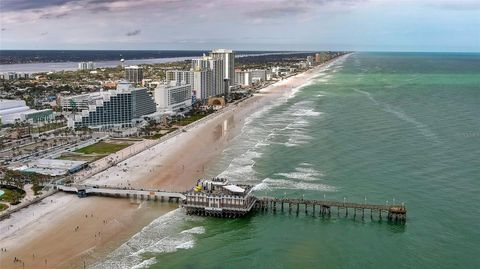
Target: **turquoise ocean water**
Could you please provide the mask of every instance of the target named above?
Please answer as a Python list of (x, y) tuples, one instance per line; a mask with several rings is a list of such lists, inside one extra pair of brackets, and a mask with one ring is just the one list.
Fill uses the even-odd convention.
[(335, 211), (331, 218), (323, 218), (302, 212), (298, 215), (285, 213), (259, 213), (246, 218), (233, 220), (187, 217), (177, 210), (155, 221), (123, 247), (124, 256), (135, 257), (135, 268), (423, 268), (480, 268), (480, 113), (480, 54), (376, 53), (355, 53), (329, 67), (312, 81), (291, 95), (274, 101), (250, 117), (242, 131), (209, 172), (211, 176), (220, 174), (238, 182), (256, 184), (256, 194), (281, 197), (332, 199), (383, 204), (403, 201), (409, 210), (406, 225), (396, 225), (383, 221), (337, 216)]

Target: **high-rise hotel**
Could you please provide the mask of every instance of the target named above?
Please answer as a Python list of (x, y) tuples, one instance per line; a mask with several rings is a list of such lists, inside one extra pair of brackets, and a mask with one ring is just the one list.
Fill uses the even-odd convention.
[(224, 89), (222, 93), (228, 94), (228, 92), (229, 88), (235, 84), (235, 55), (233, 51), (232, 50), (224, 49), (213, 49), (210, 55), (213, 59), (220, 59), (223, 61), (224, 73), (224, 81), (225, 79)]
[(176, 86), (186, 85), (190, 84), (192, 89), (192, 95), (195, 100), (205, 100), (210, 97), (228, 94), (228, 89), (235, 84), (234, 58), (235, 56), (232, 50), (220, 49), (216, 49), (211, 52), (209, 56), (204, 55), (203, 57), (192, 59), (192, 66), (189, 71), (183, 70), (170, 70), (166, 72), (166, 80), (168, 85), (172, 85), (173, 82)]
[(68, 127), (75, 128), (79, 128), (86, 127), (94, 129), (104, 130), (117, 127), (131, 127), (142, 121), (142, 116), (156, 112), (156, 104), (145, 88), (136, 88), (126, 81), (122, 81), (118, 85), (116, 90), (98, 92), (89, 94), (87, 102), (88, 105), (78, 112), (70, 114), (68, 118)]

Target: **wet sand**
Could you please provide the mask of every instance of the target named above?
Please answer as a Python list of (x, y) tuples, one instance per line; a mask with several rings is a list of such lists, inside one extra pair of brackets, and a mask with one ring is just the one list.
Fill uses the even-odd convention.
[[(160, 215), (178, 207), (178, 205), (158, 202), (141, 202), (122, 199), (91, 197), (80, 199), (73, 195), (60, 193), (46, 199), (40, 203), (12, 215), (10, 219), (0, 222), (0, 248), (7, 248), (7, 252), (0, 252), (0, 268), (24, 268), (21, 262), (13, 263), (15, 256), (25, 262), (25, 268), (83, 268), (84, 262), (88, 266), (102, 258)], [(140, 187), (179, 191), (184, 191), (191, 187), (202, 176), (212, 162), (241, 130), (247, 117), (265, 105), (268, 100), (290, 94), (294, 88), (306, 84), (322, 67), (317, 68), (279, 82), (264, 89), (258, 94), (232, 107), (226, 112), (190, 130), (151, 148), (109, 169), (90, 178), (85, 182), (95, 184)]]

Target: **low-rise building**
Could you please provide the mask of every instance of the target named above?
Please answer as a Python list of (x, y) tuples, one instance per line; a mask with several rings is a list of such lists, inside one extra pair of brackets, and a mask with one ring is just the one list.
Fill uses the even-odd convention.
[(88, 162), (84, 161), (61, 160), (55, 159), (39, 159), (30, 162), (24, 165), (12, 167), (10, 169), (24, 172), (37, 173), (50, 176), (63, 176), (69, 174), (74, 173), (80, 170), (86, 166)]
[(255, 204), (257, 200), (252, 194), (253, 186), (247, 185), (230, 184), (227, 179), (221, 178), (215, 178), (210, 180), (198, 180), (197, 185), (191, 190), (184, 194), (186, 198), (182, 206), (187, 212), (187, 214), (204, 215), (220, 217), (239, 217), (248, 214)]
[(255, 83), (265, 81), (267, 80), (267, 70), (263, 69), (255, 69), (253, 70), (249, 70), (251, 77), (252, 83)]
[(14, 100), (0, 99), (0, 120), (1, 124), (14, 124), (17, 122), (29, 122), (33, 123), (42, 122), (46, 121), (53, 120), (53, 111), (50, 109), (37, 110), (29, 108), (24, 100)]

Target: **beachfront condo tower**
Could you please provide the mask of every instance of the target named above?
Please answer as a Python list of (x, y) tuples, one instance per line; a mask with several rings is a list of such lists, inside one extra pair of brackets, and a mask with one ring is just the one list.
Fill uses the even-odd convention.
[(235, 79), (235, 55), (233, 51), (232, 50), (224, 49), (213, 49), (210, 55), (213, 59), (219, 59), (223, 60), (224, 64), (224, 76), (223, 80), (225, 81), (224, 90), (223, 88), (222, 93), (226, 93), (228, 96), (228, 89), (232, 86), (234, 85)]
[(142, 116), (148, 115), (156, 112), (156, 106), (154, 101), (148, 92), (146, 88), (136, 88), (126, 81), (120, 81), (117, 86), (118, 89), (93, 93), (89, 96), (88, 107), (76, 113), (73, 113), (68, 116), (68, 127), (75, 128), (80, 128), (85, 127), (93, 129), (104, 130), (113, 128), (132, 127), (141, 122), (142, 122)]
[(162, 113), (173, 114), (190, 109), (192, 105), (192, 89), (190, 84), (177, 85), (173, 82), (170, 84), (160, 84), (155, 88), (154, 93), (155, 102), (157, 106), (157, 111)]
[(223, 95), (225, 91), (225, 84), (224, 80), (225, 76), (225, 67), (223, 59), (216, 59), (210, 56), (204, 56), (196, 59), (192, 59), (192, 69), (195, 73), (195, 71), (203, 71), (210, 70), (212, 74), (211, 75), (211, 81), (212, 79), (211, 85), (212, 89), (208, 89), (205, 91), (206, 95), (202, 96), (202, 100), (212, 96)]

